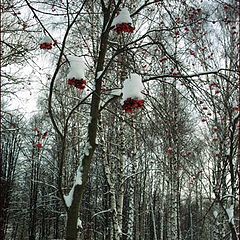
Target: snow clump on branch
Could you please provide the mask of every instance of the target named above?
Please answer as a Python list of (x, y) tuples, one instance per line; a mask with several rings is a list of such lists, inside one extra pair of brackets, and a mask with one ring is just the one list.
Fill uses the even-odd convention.
[(126, 79), (123, 84), (122, 94), (123, 93), (121, 104), (123, 105), (123, 109), (128, 113), (133, 113), (135, 109), (136, 110), (143, 108), (144, 102), (144, 94), (143, 96), (142, 91), (144, 88), (141, 76), (137, 74), (130, 74), (130, 78)]
[(45, 35), (44, 35), (40, 41), (40, 49), (48, 50), (52, 49), (53, 46), (52, 41), (52, 40), (49, 36)]
[(68, 74), (68, 79), (76, 78), (77, 79), (84, 79), (85, 77), (85, 72), (86, 66), (82, 58), (75, 56), (70, 55), (69, 54), (68, 59), (70, 63), (70, 70)]
[(125, 32), (129, 33), (133, 33), (134, 29), (134, 27), (132, 25), (133, 23), (131, 18), (130, 15), (129, 11), (127, 7), (124, 7), (114, 19), (113, 18), (112, 26), (114, 26), (114, 30), (119, 34)]
[(140, 75), (136, 74), (130, 74), (130, 78), (126, 79), (123, 83), (123, 87), (122, 91), (123, 95), (122, 99), (122, 103), (128, 98), (139, 99), (143, 99), (144, 97), (141, 91), (143, 91), (144, 87), (142, 82), (142, 78)]
[(118, 24), (124, 23), (128, 23), (132, 24), (132, 19), (131, 19), (129, 11), (127, 7), (124, 7), (124, 9), (123, 7), (119, 13), (119, 15), (114, 18), (112, 24), (112, 26), (114, 26)]
[(70, 63), (70, 70), (67, 77), (68, 81), (68, 84), (75, 87), (81, 91), (86, 87), (85, 72), (86, 66), (84, 62), (80, 57), (70, 55), (69, 54), (68, 59)]

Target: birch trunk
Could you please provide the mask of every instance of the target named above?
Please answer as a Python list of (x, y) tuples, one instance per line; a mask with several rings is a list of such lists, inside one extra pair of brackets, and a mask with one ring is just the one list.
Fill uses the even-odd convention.
[(132, 147), (130, 161), (130, 165), (131, 169), (130, 173), (131, 175), (129, 179), (129, 190), (128, 188), (129, 194), (129, 205), (128, 224), (128, 238), (129, 240), (133, 240), (134, 236), (134, 202), (135, 190), (136, 174), (136, 156), (137, 152), (136, 147), (136, 134), (134, 120), (133, 118), (132, 123), (132, 130), (131, 128), (132, 136)]

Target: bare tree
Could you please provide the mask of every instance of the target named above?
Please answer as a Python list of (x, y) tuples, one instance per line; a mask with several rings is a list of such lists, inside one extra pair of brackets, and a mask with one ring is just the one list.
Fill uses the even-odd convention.
[[(5, 48), (12, 53), (12, 58), (16, 57), (17, 51), (22, 57), (22, 47), (27, 41), (23, 41), (23, 36), (28, 35), (25, 19), (29, 18), (33, 24), (31, 30), (37, 29), (33, 42), (38, 51), (52, 57), (51, 76), (45, 80), (45, 72), (41, 77), (49, 96), (43, 100), (44, 118), (49, 118), (56, 134), (51, 144), (55, 147), (52, 156), (54, 164), (54, 185), (57, 181), (58, 196), (61, 200), (67, 215), (66, 232), (66, 239), (86, 238), (91, 239), (189, 239), (212, 236), (208, 223), (214, 228), (214, 221), (221, 221), (222, 232), (215, 231), (218, 238), (228, 236), (237, 239), (237, 234), (234, 211), (237, 206), (238, 173), (237, 166), (237, 143), (239, 115), (236, 108), (238, 96), (236, 81), (238, 74), (238, 54), (235, 46), (237, 42), (236, 32), (237, 4), (230, 1), (223, 3), (219, 2), (203, 3), (192, 1), (169, 2), (165, 1), (99, 1), (58, 2), (54, 0), (38, 2), (25, 0), (28, 17), (23, 17), (25, 29), (21, 38), (13, 32), (17, 47), (12, 50), (15, 43), (5, 44)], [(120, 102), (122, 83), (133, 72), (142, 76), (145, 87), (145, 108), (138, 114), (130, 115), (124, 112)], [(30, 239), (35, 239), (39, 221), (37, 214), (44, 199), (40, 196), (45, 190), (46, 185), (39, 182), (43, 173), (40, 167), (47, 163), (38, 159), (41, 154), (34, 147), (30, 174), (32, 199), (30, 206)], [(75, 80), (68, 77), (74, 64), (70, 61), (75, 57), (81, 57), (86, 66), (86, 79), (82, 79), (80, 89), (75, 88)], [(113, 23), (124, 7), (128, 8), (133, 23), (126, 28), (129, 33), (121, 33)], [(49, 49), (44, 51), (38, 41), (42, 34), (49, 45)], [(46, 227), (43, 223), (47, 216), (42, 212), (42, 225), (41, 229), (42, 239), (46, 236)], [(214, 220), (212, 211), (216, 207), (220, 217)], [(57, 220), (62, 207), (57, 200)], [(13, 60), (7, 55), (5, 59), (6, 65)], [(26, 62), (30, 59), (21, 58), (19, 64)], [(13, 12), (14, 7), (7, 5), (6, 9)], [(22, 78), (17, 78), (19, 86)], [(199, 229), (200, 222), (204, 230)], [(104, 226), (104, 230), (99, 230), (100, 226)], [(105, 218), (109, 223), (103, 224)], [(97, 207), (100, 200), (101, 206)]]

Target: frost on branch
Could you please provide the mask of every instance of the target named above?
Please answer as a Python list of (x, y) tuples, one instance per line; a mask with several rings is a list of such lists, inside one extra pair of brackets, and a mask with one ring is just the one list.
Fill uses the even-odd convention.
[(43, 36), (40, 42), (40, 49), (48, 50), (52, 49), (53, 46), (52, 41), (52, 40), (49, 36), (45, 35), (46, 36)]
[(114, 19), (112, 23), (112, 26), (114, 26), (114, 29), (117, 33), (118, 34), (125, 32), (129, 33), (133, 33), (134, 29), (135, 29), (132, 25), (132, 20), (130, 16), (130, 14), (127, 7), (124, 7)]
[(122, 93), (123, 91), (122, 103), (124, 111), (128, 113), (132, 113), (136, 110), (142, 109), (144, 105), (144, 101), (143, 99), (144, 97), (142, 93), (141, 92), (144, 88), (141, 76), (137, 74), (130, 74), (130, 78), (126, 79), (123, 84), (123, 86)]
[(85, 73), (85, 69), (86, 67), (83, 60), (80, 57), (72, 56), (71, 55), (67, 57), (70, 63), (70, 70), (67, 77), (68, 81), (68, 84), (75, 87), (81, 91), (83, 91), (86, 86)]

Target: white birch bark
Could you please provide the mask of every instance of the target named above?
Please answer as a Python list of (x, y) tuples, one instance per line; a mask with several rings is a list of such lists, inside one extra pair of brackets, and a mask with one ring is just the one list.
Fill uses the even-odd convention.
[(136, 160), (137, 162), (136, 156), (137, 152), (136, 147), (136, 134), (135, 125), (133, 121), (132, 124), (132, 136), (133, 140), (132, 145), (133, 143), (132, 150), (130, 160), (131, 173), (130, 171), (131, 176), (129, 179), (129, 205), (128, 224), (128, 240), (133, 240), (134, 234), (134, 199), (135, 193), (134, 189), (136, 174)]
[[(124, 161), (125, 161), (123, 156), (124, 146), (123, 123), (124, 122), (120, 121), (119, 135), (120, 143), (120, 151), (114, 154), (117, 156), (117, 160), (118, 161), (114, 160), (112, 162), (110, 157), (109, 159), (106, 153), (106, 149), (105, 152), (103, 159), (104, 159), (104, 163), (103, 165), (106, 178), (109, 186), (110, 194), (110, 204), (112, 215), (112, 224), (111, 239), (116, 240), (120, 240), (122, 235), (122, 213), (123, 209), (124, 189), (123, 179), (124, 171), (123, 173), (124, 165)], [(104, 149), (106, 145), (106, 143), (103, 137), (100, 141)]]

